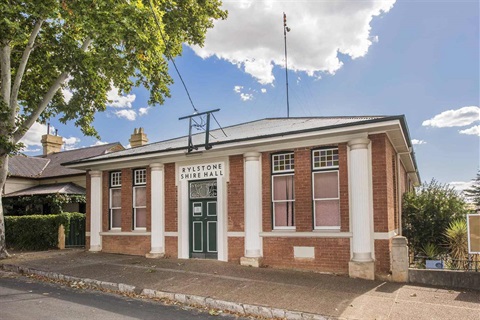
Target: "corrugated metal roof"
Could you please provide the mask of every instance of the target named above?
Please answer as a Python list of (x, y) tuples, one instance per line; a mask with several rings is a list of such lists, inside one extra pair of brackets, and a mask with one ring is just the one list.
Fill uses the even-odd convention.
[(34, 195), (60, 194), (86, 194), (86, 189), (80, 186), (73, 183), (60, 183), (58, 184), (40, 185), (19, 191), (7, 194), (3, 197), (29, 196)]
[(18, 155), (9, 158), (8, 165), (8, 171), (10, 176), (25, 177), (39, 177), (43, 171), (50, 161), (49, 159), (38, 158), (36, 157), (31, 157), (23, 155)]
[(33, 178), (47, 178), (80, 174), (84, 174), (85, 171), (71, 168), (67, 168), (61, 165), (62, 163), (107, 154), (123, 147), (119, 142), (108, 144), (59, 152), (50, 154), (49, 155), (32, 157), (23, 155), (19, 155), (9, 158), (9, 166), (8, 170), (10, 176)]
[[(328, 127), (337, 127), (379, 119), (386, 118), (385, 116), (358, 116), (356, 117), (319, 117), (297, 118), (270, 118), (231, 126), (223, 129), (226, 133), (226, 137), (220, 129), (210, 131), (210, 143), (226, 143), (241, 140), (256, 139), (281, 134), (287, 135), (307, 130), (321, 129)], [(149, 144), (146, 145), (96, 157), (72, 162), (73, 163), (81, 163), (85, 161), (107, 159), (121, 157), (138, 155), (155, 152), (165, 151), (170, 149), (187, 148), (188, 144), (188, 136), (178, 138)], [(203, 145), (205, 141), (205, 133), (203, 132), (191, 136), (194, 145)], [(187, 125), (185, 122), (185, 129), (187, 130)]]

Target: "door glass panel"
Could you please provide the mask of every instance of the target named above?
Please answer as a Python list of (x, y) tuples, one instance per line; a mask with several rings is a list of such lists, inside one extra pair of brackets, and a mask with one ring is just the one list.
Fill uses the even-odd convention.
[(191, 182), (190, 185), (190, 198), (192, 199), (211, 198), (215, 198), (217, 195), (217, 185), (216, 181), (200, 181), (196, 182)]
[(217, 214), (217, 209), (216, 202), (207, 202), (207, 216), (216, 216)]
[(194, 221), (193, 224), (193, 251), (196, 252), (203, 252), (203, 222), (199, 221)]
[(208, 249), (207, 247), (208, 252), (217, 252), (217, 222), (215, 221), (208, 221), (207, 224), (207, 231), (208, 245)]
[(198, 217), (198, 216), (202, 216), (202, 203), (200, 202), (194, 202), (193, 205), (193, 216)]

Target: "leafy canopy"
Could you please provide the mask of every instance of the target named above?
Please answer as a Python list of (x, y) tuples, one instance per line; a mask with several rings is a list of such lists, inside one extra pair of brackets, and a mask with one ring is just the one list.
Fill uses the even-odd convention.
[[(114, 86), (123, 94), (129, 92), (133, 86), (143, 85), (150, 92), (149, 105), (162, 104), (169, 95), (168, 86), (173, 82), (168, 73), (168, 62), (165, 55), (174, 57), (182, 53), (182, 43), (203, 45), (207, 29), (212, 28), (215, 20), (226, 18), (227, 12), (220, 9), (221, 0), (29, 0), (25, 1), (5, 0), (0, 2), (0, 46), (2, 50), (0, 106), (0, 129), (2, 136), (0, 147), (8, 152), (14, 149), (19, 140), (38, 117), (44, 123), (48, 118), (59, 115), (60, 122), (73, 121), (85, 135), (99, 136), (92, 124), (96, 111), (105, 111), (108, 91)], [(60, 88), (67, 88), (73, 92), (73, 97), (67, 102), (61, 91), (57, 89), (49, 100), (49, 92), (59, 83)], [(21, 81), (17, 98), (14, 89), (18, 74)], [(150, 4), (160, 23), (163, 37), (155, 22)], [(28, 61), (23, 65), (26, 51)]]
[(447, 242), (445, 235), (445, 231), (453, 221), (459, 218), (463, 218), (468, 212), (464, 198), (456, 192), (453, 188), (446, 184), (441, 184), (434, 180), (428, 183), (423, 183), (421, 187), (414, 191), (410, 192), (404, 194), (403, 203), (402, 219), (403, 223), (403, 234), (408, 238), (411, 248), (417, 253), (422, 252), (422, 248), (430, 244), (439, 247), (445, 246)]
[(465, 194), (467, 198), (468, 198), (474, 203), (478, 210), (479, 208), (480, 210), (480, 172), (478, 172), (476, 177), (473, 181), (473, 185), (469, 188), (465, 190), (464, 191)]

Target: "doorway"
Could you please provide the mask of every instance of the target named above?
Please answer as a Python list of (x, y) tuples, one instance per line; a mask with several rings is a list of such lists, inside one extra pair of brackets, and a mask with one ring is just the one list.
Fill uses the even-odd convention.
[(191, 181), (189, 184), (189, 232), (190, 258), (214, 259), (218, 259), (217, 238), (217, 223), (218, 219), (217, 210), (217, 180), (203, 180), (201, 181)]

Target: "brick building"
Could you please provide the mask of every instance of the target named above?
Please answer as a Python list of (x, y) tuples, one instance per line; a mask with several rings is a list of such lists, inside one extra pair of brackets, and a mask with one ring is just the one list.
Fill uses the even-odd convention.
[(369, 279), (388, 274), (391, 269), (391, 239), (401, 231), (401, 201), (403, 193), (419, 183), (419, 176), (404, 116), (373, 117), (335, 117), (266, 119), (237, 125), (211, 132), (209, 144), (205, 145), (205, 133), (193, 135), (192, 142), (199, 149), (188, 153), (188, 136), (144, 145), (144, 133), (136, 131), (130, 141), (139, 141), (134, 148), (65, 164), (71, 168), (89, 170), (87, 181), (87, 244), (90, 250), (155, 257), (166, 256), (178, 258), (207, 258), (240, 263), (244, 265), (303, 269), (344, 274)]

